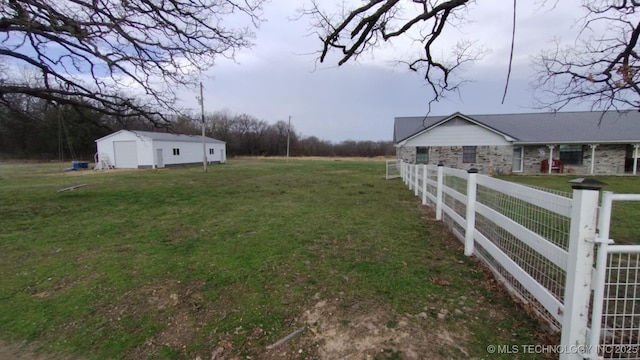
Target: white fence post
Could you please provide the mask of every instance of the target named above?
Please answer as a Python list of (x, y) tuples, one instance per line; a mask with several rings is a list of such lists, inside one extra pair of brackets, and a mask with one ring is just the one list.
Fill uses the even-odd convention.
[[(596, 239), (596, 230), (599, 190), (604, 184), (596, 180), (579, 178), (571, 181), (573, 191), (573, 203), (571, 213), (568, 254), (561, 336), (561, 345), (570, 348), (584, 348), (587, 344), (587, 335), (593, 263), (594, 263), (594, 243)], [(560, 355), (559, 360), (582, 360), (584, 355), (577, 352), (567, 352)]]
[(477, 188), (477, 176), (478, 170), (474, 168), (468, 170), (467, 191), (466, 218), (466, 222), (464, 252), (465, 256), (472, 256), (474, 251), (475, 216), (475, 208)]
[(414, 165), (415, 174), (414, 179), (415, 179), (414, 190), (414, 196), (419, 196), (419, 186), (418, 188), (419, 180), (419, 169), (422, 167), (417, 164)]
[(416, 164), (411, 164), (411, 172), (410, 179), (411, 177), (410, 185), (410, 189), (414, 191), (415, 193), (416, 183), (416, 166), (417, 168)]
[(409, 183), (409, 168), (410, 164), (407, 162), (405, 163), (404, 164), (404, 181), (407, 186)]
[(600, 210), (598, 217), (598, 240), (596, 243), (599, 245), (596, 260), (596, 272), (593, 287), (594, 288), (591, 326), (588, 343), (591, 357), (594, 359), (598, 359), (598, 346), (600, 343), (600, 337), (605, 283), (606, 279), (608, 250), (608, 245), (614, 242), (609, 238), (610, 232), (610, 224), (613, 196), (613, 192), (605, 191), (602, 195)]
[(443, 196), (444, 170), (444, 166), (442, 162), (438, 162), (437, 178), (436, 201), (436, 220), (442, 220)]
[(427, 165), (423, 163), (423, 169), (422, 188), (422, 204), (425, 205), (427, 204), (427, 181), (428, 177), (427, 170)]
[(401, 167), (402, 171), (402, 179), (406, 186), (407, 182), (407, 164), (403, 159)]

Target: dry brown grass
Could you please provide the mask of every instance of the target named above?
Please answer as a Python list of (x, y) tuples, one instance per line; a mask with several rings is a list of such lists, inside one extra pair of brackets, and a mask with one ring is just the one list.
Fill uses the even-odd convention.
[[(332, 157), (310, 156), (293, 156), (288, 158), (291, 160), (302, 160), (325, 161), (376, 161), (380, 162), (388, 160), (392, 160), (396, 159), (395, 156), (391, 156), (363, 157)], [(239, 160), (285, 160), (288, 159), (284, 156), (268, 156), (270, 157), (262, 156), (239, 156), (228, 159)]]

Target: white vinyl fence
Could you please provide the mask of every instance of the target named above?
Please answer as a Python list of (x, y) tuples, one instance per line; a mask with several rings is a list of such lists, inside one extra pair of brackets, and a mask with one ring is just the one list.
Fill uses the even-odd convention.
[[(561, 332), (560, 359), (591, 359), (616, 358), (625, 349), (624, 358), (640, 358), (640, 353), (630, 354), (633, 350), (640, 351), (640, 246), (609, 246), (608, 228), (611, 204), (607, 213), (605, 201), (597, 227), (598, 215), (599, 184), (584, 179), (573, 182), (573, 193), (551, 191), (513, 183), (478, 174), (473, 170), (468, 171), (446, 168), (442, 166), (414, 164), (399, 162), (400, 175), (404, 182), (424, 204), (434, 208), (436, 220), (442, 220), (462, 242), (467, 256), (475, 255), (485, 263), (508, 290), (549, 323), (552, 328)], [(640, 200), (640, 195), (632, 195), (634, 200)], [(596, 251), (599, 263), (595, 264)], [(592, 322), (590, 318), (602, 320)]]

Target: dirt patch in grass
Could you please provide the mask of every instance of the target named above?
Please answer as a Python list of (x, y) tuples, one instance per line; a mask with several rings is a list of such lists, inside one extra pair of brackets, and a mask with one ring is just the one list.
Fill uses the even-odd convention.
[(361, 303), (347, 309), (337, 299), (319, 301), (302, 315), (301, 320), (306, 326), (307, 332), (301, 342), (320, 359), (381, 358), (424, 359), (450, 358), (451, 354), (447, 349), (469, 357), (465, 348), (466, 334), (450, 332), (444, 324), (434, 326), (434, 322), (425, 313), (415, 314), (398, 314), (386, 305)]
[(159, 354), (164, 348), (171, 349), (177, 353), (186, 354), (186, 348), (203, 328), (203, 321), (212, 315), (203, 309), (203, 297), (200, 291), (204, 282), (195, 282), (188, 285), (183, 284), (178, 281), (171, 281), (165, 284), (144, 286), (128, 292), (117, 301), (115, 306), (105, 310), (111, 322), (118, 322), (122, 317), (147, 315), (155, 318), (162, 328), (141, 345), (134, 348), (128, 353), (127, 357), (132, 359), (137, 358), (145, 358), (152, 354)]
[[(398, 314), (387, 304), (370, 302), (359, 302), (351, 306), (345, 306), (341, 299), (323, 299), (316, 302), (303, 312), (295, 322), (289, 335), (265, 347), (254, 347), (249, 350), (249, 358), (270, 359), (403, 359), (436, 359), (469, 358), (467, 349), (468, 335), (464, 331), (449, 329), (447, 323), (432, 318), (424, 312), (419, 314)], [(210, 357), (196, 357), (196, 359), (240, 359), (231, 341), (232, 333), (221, 337)], [(250, 338), (259, 338), (263, 333), (263, 329), (257, 328), (252, 331)]]
[[(417, 314), (400, 314), (384, 302), (363, 301), (347, 304), (340, 298), (322, 299), (318, 297), (296, 318), (291, 321), (291, 330), (303, 330), (278, 346), (272, 347), (275, 342), (267, 346), (257, 345), (258, 341), (266, 335), (264, 329), (257, 327), (248, 332), (244, 342), (246, 346), (242, 350), (234, 340), (234, 332), (220, 334), (215, 345), (211, 350), (194, 357), (187, 356), (187, 346), (199, 330), (198, 320), (192, 311), (193, 297), (198, 297), (197, 291), (179, 296), (166, 287), (143, 287), (130, 295), (133, 304), (141, 300), (148, 306), (160, 312), (171, 307), (175, 310), (166, 320), (166, 328), (127, 354), (127, 358), (144, 358), (161, 354), (164, 349), (175, 349), (178, 358), (191, 358), (198, 360), (242, 359), (247, 358), (272, 360), (315, 359), (321, 360), (338, 359), (445, 359), (460, 358), (475, 359), (480, 358), (469, 349), (471, 336), (467, 333), (466, 326), (456, 326), (446, 320), (457, 315), (447, 309), (436, 306), (425, 307), (424, 311)], [(72, 358), (38, 354), (0, 342), (0, 359), (43, 360), (48, 359), (71, 360)], [(118, 316), (135, 310), (122, 303), (108, 312), (115, 317), (112, 321), (118, 322)], [(505, 314), (492, 309), (492, 316), (499, 318)]]
[(70, 356), (66, 355), (54, 355), (50, 353), (39, 353), (34, 351), (29, 348), (19, 346), (0, 341), (0, 359), (7, 360), (81, 360), (78, 358), (74, 358)]

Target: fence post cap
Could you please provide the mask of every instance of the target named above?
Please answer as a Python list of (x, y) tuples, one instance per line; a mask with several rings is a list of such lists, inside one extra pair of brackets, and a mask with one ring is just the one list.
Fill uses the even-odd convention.
[(590, 178), (578, 178), (568, 181), (571, 185), (572, 189), (579, 190), (600, 190), (603, 186), (608, 185), (603, 182), (596, 179)]
[(470, 168), (468, 171), (468, 173), (478, 173), (478, 169), (474, 168)]
[(442, 161), (439, 161), (437, 165), (437, 166), (441, 167), (445, 165), (444, 164)]

